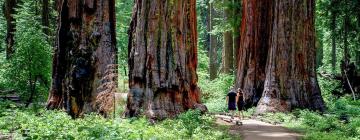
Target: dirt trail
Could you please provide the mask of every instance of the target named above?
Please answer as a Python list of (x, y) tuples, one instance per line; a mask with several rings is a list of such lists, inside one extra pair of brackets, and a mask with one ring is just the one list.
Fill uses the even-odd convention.
[(221, 117), (217, 116), (217, 121), (216, 123), (220, 125), (226, 125), (230, 126), (230, 134), (237, 135), (241, 134), (241, 139), (239, 135), (239, 139), (246, 140), (297, 140), (301, 139), (302, 135), (293, 132), (281, 126), (275, 125), (270, 124), (255, 120), (250, 119), (248, 120), (244, 120), (242, 121), (243, 125), (237, 125), (234, 123), (230, 123), (224, 120), (228, 120)]

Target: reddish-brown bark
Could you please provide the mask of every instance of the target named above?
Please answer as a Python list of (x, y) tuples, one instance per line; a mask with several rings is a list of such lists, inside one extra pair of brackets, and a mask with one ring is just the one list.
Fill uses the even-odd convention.
[(235, 88), (242, 88), (245, 92), (246, 106), (248, 107), (257, 105), (257, 113), (284, 111), (288, 111), (295, 108), (306, 108), (323, 111), (325, 107), (317, 81), (315, 66), (316, 54), (314, 19), (315, 4), (313, 0), (285, 1), (277, 0), (273, 1), (251, 0), (243, 0), (243, 14), (241, 32), (241, 47), (239, 50), (238, 67)]
[(173, 117), (180, 113), (190, 109), (199, 108), (206, 111), (206, 107), (200, 104), (200, 91), (197, 85), (197, 76), (196, 72), (197, 64), (197, 38), (195, 0), (180, 0), (172, 1), (150, 0), (136, 0), (131, 24), (129, 32), (129, 85), (130, 91), (128, 95), (128, 99), (126, 113), (126, 117), (132, 117), (144, 114), (151, 119), (163, 119), (169, 117)]
[(272, 1), (254, 0), (243, 0), (243, 12), (241, 32), (241, 39), (238, 58), (236, 82), (235, 84), (235, 88), (240, 88), (244, 90), (246, 102), (246, 106), (252, 106), (256, 105), (261, 96), (263, 89), (265, 77), (265, 70), (268, 46), (269, 39), (270, 33), (271, 17), (271, 13), (270, 8)]
[(47, 107), (49, 109), (58, 109), (64, 107), (71, 116), (75, 118), (80, 116), (84, 113), (91, 112), (98, 112), (105, 115), (112, 109), (113, 103), (113, 95), (116, 89), (117, 83), (117, 56), (115, 32), (115, 4), (114, 0), (87, 0), (83, 1), (67, 0), (58, 0), (58, 10), (59, 14), (58, 25), (57, 39), (53, 63), (53, 80)]
[(261, 99), (257, 107), (257, 113), (271, 112), (284, 111), (288, 111), (295, 108), (306, 108), (323, 111), (325, 107), (318, 84), (316, 74), (315, 56), (316, 56), (314, 19), (315, 7), (315, 0), (304, 0), (292, 1), (274, 0), (272, 7), (273, 13), (271, 30), (270, 35), (269, 51), (267, 59), (266, 70), (266, 76), (263, 94)]

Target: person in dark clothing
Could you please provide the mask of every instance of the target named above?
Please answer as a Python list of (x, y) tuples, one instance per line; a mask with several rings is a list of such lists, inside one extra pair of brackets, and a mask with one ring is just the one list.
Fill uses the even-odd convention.
[(244, 93), (240, 88), (238, 89), (237, 90), (237, 106), (239, 113), (239, 117), (241, 120), (244, 119), (243, 110), (244, 110), (245, 102)]
[(237, 95), (238, 94), (233, 91), (230, 91), (227, 95), (226, 99), (227, 101), (228, 109), (231, 114), (232, 118), (233, 116), (233, 115), (236, 109)]

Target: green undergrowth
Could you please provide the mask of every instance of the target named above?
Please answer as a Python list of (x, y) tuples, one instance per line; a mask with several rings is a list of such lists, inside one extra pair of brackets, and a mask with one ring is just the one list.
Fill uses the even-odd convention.
[[(274, 124), (280, 124), (295, 131), (302, 133), (304, 135), (303, 139), (308, 140), (360, 140), (360, 100), (354, 101), (350, 95), (342, 97), (336, 97), (332, 95), (332, 91), (339, 90), (335, 88), (340, 84), (336, 81), (331, 81), (319, 78), (319, 84), (321, 88), (322, 94), (327, 107), (326, 111), (322, 113), (305, 110), (296, 110), (290, 113), (268, 113), (258, 117), (260, 120)], [(253, 111), (248, 113), (249, 114), (253, 112)]]
[(134, 119), (123, 119), (119, 118), (115, 119), (106, 119), (95, 114), (87, 115), (80, 119), (74, 120), (65, 113), (61, 111), (46, 111), (42, 109), (25, 109), (18, 107), (12, 103), (0, 103), (0, 136), (11, 136), (15, 139), (65, 139), (69, 140), (78, 139), (104, 139), (108, 140), (117, 139), (185, 139), (231, 139), (230, 135), (227, 132), (228, 128), (220, 127), (214, 124), (214, 118), (205, 115), (203, 116), (197, 111), (189, 111), (181, 115), (175, 119), (171, 119), (159, 122), (155, 124), (150, 124), (148, 120), (144, 118)]
[(304, 138), (302, 139), (309, 140), (360, 140), (360, 101), (354, 101), (349, 97), (343, 97), (338, 99), (329, 105), (328, 106), (328, 110), (324, 113), (320, 113), (307, 110), (296, 110), (290, 113), (268, 113), (258, 117), (260, 120), (274, 124), (281, 124), (288, 128), (304, 134)]
[(216, 79), (211, 81), (207, 79), (201, 80), (199, 82), (199, 86), (201, 90), (202, 94), (202, 97), (203, 101), (208, 108), (209, 112), (225, 112), (227, 108), (226, 101), (226, 96), (230, 89), (233, 84), (234, 78), (234, 76), (230, 75), (221, 74)]

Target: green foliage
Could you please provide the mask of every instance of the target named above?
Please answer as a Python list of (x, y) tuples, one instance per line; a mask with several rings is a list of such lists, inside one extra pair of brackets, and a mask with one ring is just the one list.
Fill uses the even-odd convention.
[(5, 52), (0, 52), (0, 90), (4, 90), (6, 86), (5, 87), (6, 79), (3, 77), (5, 77), (4, 74), (6, 70), (5, 67), (6, 66), (5, 61)]
[(200, 79), (204, 79), (209, 78), (209, 71), (208, 73), (209, 66), (208, 68), (209, 61), (209, 57), (208, 57), (206, 52), (202, 49), (199, 49), (198, 52), (198, 66), (197, 73)]
[(49, 87), (50, 78), (51, 52), (51, 48), (49, 44), (46, 40), (46, 35), (42, 31), (42, 27), (40, 21), (41, 17), (36, 14), (32, 2), (24, 2), (22, 6), (17, 10), (17, 15), (15, 15), (17, 27), (17, 31), (15, 34), (15, 45), (16, 51), (7, 64), (4, 64), (6, 68), (5, 73), (6, 80), (7, 84), (7, 88), (14, 89), (25, 98), (29, 98), (30, 94), (36, 94), (43, 96), (44, 100)]
[[(330, 107), (325, 114), (321, 114), (307, 110), (297, 110), (287, 114), (281, 113), (269, 113), (262, 116), (261, 120), (271, 123), (276, 124), (285, 124), (286, 127), (305, 133), (304, 140), (331, 140), (348, 139), (352, 139), (356, 140), (360, 139), (360, 111), (358, 110), (360, 106), (360, 101), (354, 101), (349, 98), (342, 98), (337, 101), (333, 103), (334, 108)], [(344, 115), (350, 120), (348, 123), (340, 118)]]
[(295, 120), (295, 116), (289, 113), (267, 113), (260, 116), (259, 115), (259, 119), (263, 120), (261, 121), (267, 122), (273, 124), (280, 124), (293, 122)]
[(127, 84), (128, 79), (127, 75), (128, 67), (127, 63), (128, 51), (128, 36), (127, 32), (130, 24), (133, 5), (133, 1), (131, 0), (126, 0), (120, 1), (116, 0), (116, 16), (117, 20), (116, 25), (116, 37), (118, 52), (118, 60), (119, 66), (118, 64), (119, 74), (119, 92), (127, 92), (128, 88), (128, 82)]
[(120, 139), (200, 139), (229, 139), (228, 134), (223, 132), (224, 130), (219, 130), (214, 128), (212, 123), (214, 119), (208, 116), (201, 116), (198, 111), (190, 111), (184, 114), (180, 115), (178, 119), (164, 121), (154, 125), (150, 124), (145, 118), (135, 119), (124, 119), (108, 120), (94, 114), (85, 116), (84, 118), (75, 120), (71, 119), (66, 113), (58, 111), (46, 111), (42, 110), (35, 112), (30, 109), (19, 108), (10, 103), (0, 103), (0, 133), (8, 135), (13, 134), (16, 139)]
[[(264, 115), (259, 118), (262, 120), (270, 123), (277, 124), (283, 124), (287, 127), (295, 130), (304, 133), (304, 140), (341, 140), (345, 139), (360, 140), (360, 101), (358, 100), (354, 101), (350, 96), (340, 97), (334, 97), (332, 94), (332, 90), (335, 90), (337, 85), (339, 85), (339, 83), (335, 81), (331, 81), (320, 78), (319, 81), (323, 96), (328, 108), (327, 107), (327, 111), (321, 114), (320, 113), (307, 110), (296, 110), (290, 113), (269, 113)], [(347, 122), (343, 119), (347, 119), (350, 121)]]
[(323, 99), (326, 101), (324, 102), (329, 104), (327, 105), (331, 105), (331, 102), (335, 101), (336, 99), (332, 96), (334, 91), (341, 92), (343, 91), (338, 91), (338, 87), (340, 87), (340, 81), (331, 80), (327, 80), (321, 77), (318, 77), (319, 85), (322, 93)]
[(226, 111), (227, 108), (225, 99), (227, 94), (230, 91), (231, 85), (232, 87), (235, 79), (236, 78), (232, 75), (220, 74), (217, 79), (211, 80), (210, 81), (209, 76), (208, 67), (209, 59), (207, 55), (206, 56), (206, 52), (201, 49), (199, 49), (198, 56), (198, 69), (197, 73), (199, 77), (199, 79), (198, 84), (201, 90), (202, 96), (202, 100), (208, 108), (210, 112), (222, 112)]
[[(0, 17), (0, 48), (0, 90), (4, 89), (5, 87), (4, 83), (5, 83), (4, 75), (3, 75), (5, 71), (4, 66), (5, 68), (4, 62), (5, 64), (5, 48), (6, 48), (5, 44), (6, 28), (6, 22), (4, 17), (2, 14)], [(3, 10), (0, 6), (0, 11), (1, 15), (3, 12)], [(4, 2), (4, 0), (0, 0), (0, 4), (3, 4)]]
[(188, 124), (184, 126), (186, 128), (188, 136), (192, 136), (198, 126), (202, 125), (207, 122), (203, 120), (202, 120), (200, 111), (196, 110), (192, 110), (187, 112), (183, 114), (182, 114), (178, 117), (184, 124)]
[[(340, 73), (340, 64), (341, 60), (343, 60), (345, 40), (344, 39), (345, 25), (344, 20), (346, 16), (349, 16), (350, 20), (346, 28), (348, 28), (348, 35), (347, 40), (348, 46), (350, 50), (351, 61), (356, 62), (357, 65), (360, 66), (360, 51), (358, 46), (360, 45), (360, 33), (359, 35), (360, 27), (360, 16), (358, 8), (360, 4), (357, 0), (336, 1), (328, 0), (316, 0), (316, 29), (319, 46), (323, 49), (323, 64), (320, 70), (328, 73), (332, 73), (331, 67), (332, 57), (332, 53), (331, 48), (332, 42), (331, 40), (334, 36), (336, 43), (336, 55), (337, 59), (336, 62), (337, 64), (335, 73)], [(332, 19), (333, 13), (336, 13), (336, 21), (334, 31), (332, 29)]]
[(230, 75), (221, 74), (215, 79), (211, 81), (207, 79), (201, 79), (199, 82), (199, 86), (202, 92), (202, 98), (208, 108), (210, 112), (222, 112), (226, 111), (227, 106), (226, 103), (226, 96), (228, 92), (229, 92), (234, 81), (234, 76)]
[[(346, 139), (360, 139), (360, 134), (358, 130), (360, 129), (359, 120), (360, 118), (356, 117), (350, 118), (350, 122), (348, 123), (343, 122), (339, 119), (340, 115), (329, 114), (321, 115), (313, 112), (307, 111), (302, 111), (299, 116), (300, 118), (299, 120), (304, 127), (306, 128), (308, 133), (306, 135), (305, 139), (313, 139), (318, 137), (325, 136), (323, 139), (329, 138)], [(330, 136), (332, 137), (327, 137), (326, 135)]]

